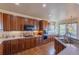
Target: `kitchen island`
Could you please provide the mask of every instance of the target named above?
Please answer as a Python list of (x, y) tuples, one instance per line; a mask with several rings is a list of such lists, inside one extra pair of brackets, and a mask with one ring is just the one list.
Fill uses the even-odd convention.
[(54, 44), (55, 49), (56, 51), (56, 55), (62, 51), (62, 50), (66, 48), (66, 47), (65, 43), (61, 41), (59, 37), (55, 37)]
[(59, 55), (79, 55), (79, 48), (72, 44), (69, 44), (62, 41), (60, 37), (55, 37), (55, 46), (56, 54)]
[(52, 41), (53, 41), (54, 38), (52, 36), (48, 36), (48, 38), (44, 40), (42, 37), (43, 36), (32, 36), (28, 37), (20, 37), (6, 38), (0, 39), (0, 54), (3, 55), (12, 55), (25, 50), (28, 49), (38, 46), (48, 43)]

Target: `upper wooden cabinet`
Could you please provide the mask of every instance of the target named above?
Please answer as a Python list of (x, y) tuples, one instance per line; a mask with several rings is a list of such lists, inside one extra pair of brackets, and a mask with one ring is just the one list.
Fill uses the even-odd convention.
[[(39, 20), (35, 19), (27, 18), (19, 16), (17, 16), (9, 14), (4, 13), (0, 13), (0, 32), (1, 30), (6, 31), (24, 31), (24, 25), (34, 25), (35, 26), (35, 30), (39, 30)], [(46, 23), (43, 27), (47, 26)], [(42, 25), (41, 24), (41, 26), (42, 26)]]
[(17, 17), (12, 15), (10, 15), (10, 28), (11, 30), (9, 31), (16, 31), (17, 29)]
[(17, 30), (19, 31), (23, 31), (24, 29), (25, 18), (23, 17), (21, 17), (17, 16)]
[(48, 28), (49, 24), (49, 22), (44, 20), (40, 20), (39, 23), (39, 30), (43, 30)]
[(27, 24), (30, 25), (34, 25), (34, 23), (33, 19), (27, 18)]
[(12, 30), (17, 31), (23, 31), (24, 29), (24, 24), (25, 18), (24, 17), (16, 16), (11, 16), (11, 26)]
[(16, 31), (17, 29), (17, 17), (12, 15), (3, 13), (3, 30), (6, 31)]
[(11, 15), (3, 13), (3, 30), (6, 31), (23, 31), (24, 24), (24, 20), (25, 18), (18, 16)]
[(10, 31), (10, 15), (8, 14), (3, 13), (3, 30), (6, 31)]
[(27, 25), (31, 25), (35, 26), (35, 30), (39, 30), (39, 20), (27, 18), (25, 21), (26, 26)]

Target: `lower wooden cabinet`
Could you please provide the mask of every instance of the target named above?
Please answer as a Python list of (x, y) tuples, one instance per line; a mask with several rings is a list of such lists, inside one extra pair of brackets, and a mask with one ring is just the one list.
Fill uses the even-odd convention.
[(11, 53), (9, 54), (14, 54), (18, 52), (18, 40), (14, 39), (16, 40), (10, 40), (10, 44), (11, 52), (10, 50)]
[(31, 43), (30, 45), (30, 39), (32, 38), (26, 38), (24, 43), (25, 49), (30, 49), (31, 47), (30, 48)]
[(54, 43), (55, 47), (56, 53), (57, 54), (65, 48), (66, 48), (64, 45), (55, 39), (54, 38), (55, 45)]
[(28, 49), (38, 46), (45, 44), (51, 41), (49, 40), (51, 39), (47, 39), (45, 40), (41, 37), (33, 37), (31, 38), (25, 38), (12, 40), (3, 41), (2, 45), (1, 43), (0, 46), (0, 54), (9, 55), (16, 54), (17, 53), (25, 50)]
[(42, 45), (41, 44), (41, 38), (39, 37), (38, 39), (36, 36), (36, 46)]
[(0, 55), (3, 55), (3, 46), (4, 45), (0, 44)]
[(4, 55), (8, 55), (11, 54), (11, 43), (9, 39), (8, 41), (4, 41), (3, 44), (3, 53)]
[(25, 39), (18, 39), (18, 52), (24, 50), (25, 48), (25, 44), (24, 46)]
[(32, 48), (36, 46), (36, 38), (35, 37), (31, 39), (30, 44), (31, 49)]

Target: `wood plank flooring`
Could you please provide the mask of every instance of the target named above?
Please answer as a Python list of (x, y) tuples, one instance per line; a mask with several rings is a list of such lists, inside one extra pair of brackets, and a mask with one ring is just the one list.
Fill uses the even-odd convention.
[(20, 52), (15, 55), (54, 55), (55, 54), (54, 43), (55, 42), (49, 42), (51, 43), (44, 44), (44, 45), (33, 48)]

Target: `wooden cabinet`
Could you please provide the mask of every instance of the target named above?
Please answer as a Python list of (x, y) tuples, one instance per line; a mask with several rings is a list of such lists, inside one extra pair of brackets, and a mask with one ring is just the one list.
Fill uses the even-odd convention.
[(38, 46), (42, 45), (42, 38), (40, 37), (36, 37), (36, 46)]
[(23, 26), (24, 28), (24, 22), (25, 18), (18, 16), (17, 16), (6, 14), (4, 12), (3, 17), (3, 25), (4, 31), (23, 31), (24, 30)]
[(0, 44), (0, 55), (3, 55), (3, 44)]
[(65, 48), (66, 48), (64, 45), (55, 39), (54, 40), (55, 44), (54, 42), (56, 53), (57, 54), (63, 50)]
[(3, 27), (4, 31), (13, 31), (17, 30), (17, 17), (16, 16), (4, 13), (3, 14)]
[(21, 31), (24, 31), (24, 27), (25, 21), (26, 19), (23, 17), (20, 18), (21, 23), (20, 28)]
[(39, 30), (39, 20), (35, 19), (27, 18), (19, 16), (17, 16), (9, 14), (4, 13), (0, 13), (0, 30), (9, 31), (24, 31), (24, 26), (25, 24), (30, 25), (34, 25), (36, 29), (34, 30)]
[(31, 46), (30, 43), (31, 38), (26, 38), (24, 43), (25, 47), (25, 49), (30, 49)]
[(10, 15), (10, 26), (11, 24), (10, 28), (11, 26), (11, 31), (16, 31), (17, 29), (17, 17), (12, 15)]
[(39, 20), (27, 18), (25, 22), (27, 22), (24, 24), (28, 25), (32, 25), (35, 26), (35, 30), (39, 30)]
[(11, 27), (11, 31), (23, 31), (24, 30), (23, 26), (24, 28), (24, 22), (25, 18), (19, 16), (15, 16), (11, 15), (10, 17), (11, 23), (10, 21)]
[(8, 41), (4, 41), (3, 44), (3, 53), (4, 55), (8, 55), (11, 54), (11, 43), (9, 39)]
[(50, 42), (54, 41), (55, 37), (54, 39), (54, 36), (48, 36), (48, 42)]
[(28, 23), (28, 18), (24, 18), (24, 23), (23, 21), (24, 25), (26, 25), (31, 23)]
[[(15, 54), (22, 51), (32, 48), (34, 48), (34, 47), (42, 45), (47, 43), (50, 42), (49, 39), (44, 40), (44, 39), (41, 38), (43, 37), (27, 37), (29, 38), (25, 38), (12, 40), (3, 41), (3, 42), (0, 46), (0, 54), (9, 55)], [(56, 40), (56, 42), (57, 42), (57, 41)], [(62, 45), (62, 47), (63, 47), (63, 46)], [(56, 46), (56, 48), (57, 48), (57, 47)]]
[(36, 38), (35, 37), (31, 39), (30, 42), (30, 47), (32, 48), (36, 46)]
[(28, 23), (26, 24), (33, 25), (34, 23), (33, 19), (29, 18), (28, 19)]
[(39, 23), (39, 30), (43, 30), (47, 28), (48, 28), (49, 24), (48, 21), (42, 20), (40, 20)]
[(16, 40), (10, 40), (10, 42), (11, 44), (10, 43), (11, 53), (9, 54), (14, 54), (18, 52), (18, 39)]
[(18, 51), (22, 51), (25, 50), (25, 39), (18, 39)]
[(17, 20), (16, 16), (11, 15), (9, 14), (3, 13), (3, 25), (4, 31), (13, 31), (17, 30)]
[(19, 31), (23, 31), (24, 29), (24, 25), (25, 19), (26, 18), (22, 17), (17, 16), (17, 30)]
[(8, 14), (3, 13), (3, 30), (6, 31), (10, 31), (10, 15)]
[(18, 41), (16, 40), (7, 40), (9, 41), (4, 41), (3, 44), (3, 54), (5, 55), (14, 54), (18, 52)]
[[(4, 54), (4, 55), (11, 55), (11, 54), (15, 54), (15, 53), (21, 52), (21, 51), (32, 48), (32, 46), (30, 45), (31, 43), (30, 43), (30, 39), (15, 39), (15, 40), (8, 40), (8, 41), (5, 41), (2, 43), (3, 46), (2, 47), (0, 47), (1, 49), (0, 51), (1, 53), (0, 54)], [(33, 47), (35, 47), (33, 46)], [(2, 49), (3, 48), (3, 49)]]

